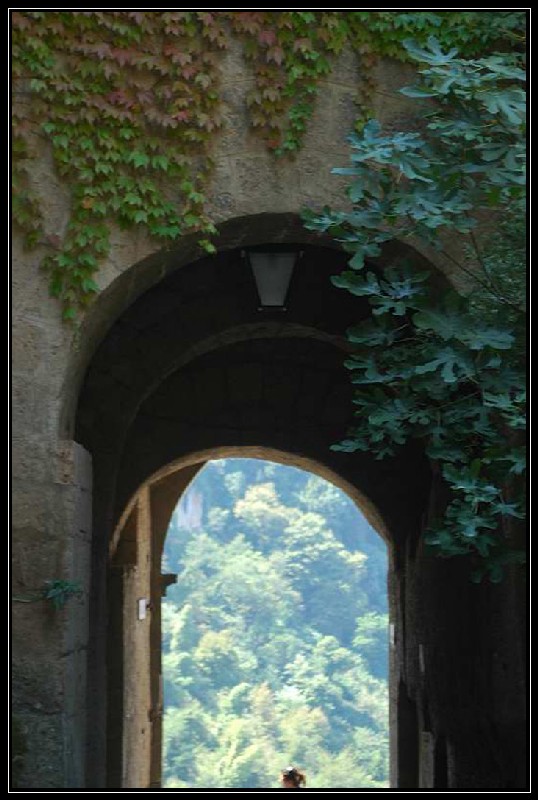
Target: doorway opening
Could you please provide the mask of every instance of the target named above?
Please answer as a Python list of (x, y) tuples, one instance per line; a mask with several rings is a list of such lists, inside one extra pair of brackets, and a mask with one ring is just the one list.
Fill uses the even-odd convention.
[(279, 771), (292, 762), (307, 773), (308, 788), (385, 788), (389, 786), (388, 641), (387, 546), (344, 490), (312, 472), (267, 460), (232, 457), (209, 461), (185, 490), (171, 518), (163, 552), (162, 569), (168, 587), (162, 606), (162, 669), (164, 696), (162, 784), (164, 789), (217, 788), (277, 788)]
[[(66, 439), (72, 435), (93, 460), (91, 560), (87, 558), (91, 584), (86, 680), (80, 682), (79, 705), (85, 709), (87, 784), (101, 788), (160, 788), (162, 768), (161, 599), (169, 578), (161, 573), (161, 553), (171, 515), (181, 495), (205, 462), (220, 458), (251, 457), (304, 468), (340, 486), (369, 519), (387, 544), (390, 615), (390, 674), (391, 784), (399, 787), (405, 743), (419, 735), (411, 722), (401, 730), (398, 718), (400, 677), (413, 697), (417, 690), (407, 682), (407, 656), (414, 658), (415, 649), (406, 646), (411, 624), (406, 625), (406, 566), (419, 541), (430, 496), (431, 472), (420, 446), (405, 447), (393, 460), (379, 462), (369, 453), (347, 453), (330, 450), (353, 419), (352, 389), (342, 361), (346, 350), (345, 329), (370, 313), (368, 305), (332, 286), (328, 277), (346, 266), (346, 255), (304, 229), (294, 214), (259, 214), (230, 221), (220, 228), (219, 254), (200, 257), (193, 241), (182, 241), (177, 248), (141, 261), (120, 276), (100, 302), (83, 337), (84, 355), (76, 358), (64, 412)], [(304, 254), (292, 278), (286, 315), (260, 315), (253, 278), (240, 254), (244, 248), (287, 243)], [(386, 252), (382, 262), (389, 264), (395, 252)], [(88, 514), (87, 504), (81, 500), (80, 514)]]

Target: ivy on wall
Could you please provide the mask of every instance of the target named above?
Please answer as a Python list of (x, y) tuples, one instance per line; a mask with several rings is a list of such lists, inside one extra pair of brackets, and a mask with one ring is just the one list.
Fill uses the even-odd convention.
[[(198, 232), (200, 244), (208, 253), (215, 250), (210, 238), (216, 231), (206, 211), (205, 191), (211, 170), (211, 143), (222, 126), (219, 80), (220, 57), (233, 38), (241, 42), (245, 59), (253, 69), (256, 84), (246, 98), (251, 124), (277, 157), (298, 151), (313, 110), (319, 82), (329, 74), (335, 57), (347, 46), (357, 53), (363, 71), (357, 113), (359, 123), (365, 120), (373, 85), (371, 69), (378, 57), (408, 58), (402, 42), (411, 35), (419, 41), (434, 33), (442, 45), (456, 46), (463, 55), (473, 55), (493, 46), (500, 39), (517, 41), (520, 22), (514, 12), (208, 11), (33, 11), (12, 12), (13, 92), (13, 215), (29, 247), (44, 246), (49, 250), (42, 263), (49, 277), (50, 293), (60, 301), (64, 320), (73, 320), (99, 290), (94, 276), (108, 252), (111, 226), (141, 227), (163, 246), (187, 233)], [(70, 186), (70, 217), (64, 236), (45, 235), (39, 200), (32, 190), (31, 173), (45, 142), (50, 145), (57, 174)]]

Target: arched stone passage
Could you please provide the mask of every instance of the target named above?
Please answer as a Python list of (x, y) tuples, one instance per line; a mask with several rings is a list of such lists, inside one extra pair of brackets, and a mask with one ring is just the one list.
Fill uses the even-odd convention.
[[(158, 256), (122, 275), (87, 322), (96, 337), (80, 356), (78, 369), (86, 371), (75, 414), (72, 395), (66, 394), (63, 422), (94, 460), (91, 606), (88, 669), (88, 723), (87, 785), (95, 787), (158, 783), (158, 774), (149, 767), (160, 762), (159, 689), (147, 677), (155, 672), (158, 611), (148, 637), (126, 639), (125, 621), (112, 608), (133, 608), (150, 584), (153, 610), (157, 609), (161, 578), (153, 572), (159, 532), (178, 492), (176, 481), (186, 485), (198, 462), (169, 473), (170, 465), (185, 464), (197, 453), (215, 453), (231, 448), (262, 448), (287, 453), (290, 459), (307, 459), (337, 476), (375, 508), (390, 544), (389, 603), (391, 615), (391, 786), (467, 788), (503, 786), (504, 774), (516, 783), (522, 781), (517, 751), (521, 735), (520, 687), (513, 687), (514, 704), (502, 697), (502, 673), (497, 671), (490, 686), (480, 682), (478, 669), (497, 647), (495, 625), (508, 625), (511, 611), (516, 614), (517, 592), (491, 594), (490, 588), (471, 585), (466, 564), (434, 558), (424, 551), (421, 534), (429, 518), (444, 498), (419, 446), (407, 446), (393, 459), (378, 462), (367, 453), (349, 455), (329, 448), (344, 435), (353, 414), (348, 373), (342, 366), (346, 328), (370, 312), (367, 304), (331, 286), (330, 276), (345, 267), (345, 255), (304, 231), (291, 215), (259, 215), (223, 225), (222, 251), (210, 258), (187, 248)], [(286, 314), (260, 315), (253, 278), (239, 252), (245, 245), (284, 242), (305, 252), (292, 280)], [(146, 704), (129, 711), (125, 705), (125, 673), (129, 668), (145, 694)], [(511, 653), (510, 636), (504, 637), (497, 657), (520, 679), (521, 658)], [(138, 775), (127, 775), (122, 767), (132, 742), (140, 743)], [(483, 709), (489, 706), (499, 732), (484, 739)], [(142, 673), (123, 656), (139, 649), (148, 655)], [(114, 720), (118, 709), (134, 723), (131, 740)], [(390, 263), (398, 249), (385, 251), (378, 267)], [(414, 253), (414, 262), (424, 269), (424, 261)], [(72, 372), (72, 386), (77, 386), (77, 369)], [(479, 766), (470, 768), (476, 751)]]
[[(156, 315), (168, 314), (173, 310), (182, 311), (213, 284), (213, 292), (218, 291), (224, 299), (235, 290), (242, 289), (235, 297), (236, 305), (247, 300), (244, 310), (252, 313), (245, 318), (254, 324), (259, 324), (254, 283), (250, 278), (238, 281), (232, 266), (239, 267), (237, 255), (242, 249), (262, 244), (285, 244), (296, 245), (303, 249), (323, 248), (332, 255), (329, 269), (312, 275), (313, 283), (317, 283), (318, 303), (327, 299), (327, 290), (334, 291), (340, 305), (346, 301), (357, 315), (357, 298), (352, 300), (341, 291), (331, 290), (326, 278), (343, 267), (347, 261), (334, 240), (305, 229), (299, 216), (294, 213), (261, 213), (229, 219), (219, 226), (216, 241), (219, 258), (208, 257), (199, 248), (196, 235), (184, 237), (178, 244), (153, 254), (130, 266), (101, 293), (98, 301), (83, 321), (77, 347), (72, 354), (64, 385), (63, 402), (60, 418), (60, 438), (71, 438), (77, 426), (77, 410), (83, 385), (97, 355), (100, 361), (113, 348), (119, 348), (120, 331), (117, 324), (120, 320), (124, 335), (128, 331), (135, 336), (144, 330), (146, 335), (156, 321)], [(419, 270), (431, 270), (431, 263), (419, 251), (404, 244), (386, 243), (382, 256), (375, 262), (382, 266), (388, 265), (396, 255), (409, 257)], [(295, 279), (290, 287), (300, 301), (305, 287)], [(445, 286), (446, 280), (441, 271), (433, 271), (434, 278)], [(184, 359), (188, 350), (188, 340), (182, 342), (180, 359)], [(212, 329), (210, 325), (205, 332), (208, 337), (219, 331), (218, 325)], [(313, 265), (307, 258), (301, 267)], [(166, 280), (177, 272), (176, 280)], [(172, 293), (165, 301), (163, 295), (168, 292)], [(318, 336), (323, 332), (318, 325)], [(341, 258), (333, 260), (338, 252)]]
[[(357, 305), (326, 281), (339, 257), (332, 243), (304, 231), (297, 214), (302, 207), (340, 206), (342, 181), (329, 175), (331, 167), (348, 163), (346, 136), (356, 122), (355, 96), (364, 72), (351, 51), (342, 53), (333, 72), (322, 81), (313, 118), (302, 149), (294, 159), (275, 159), (251, 133), (244, 116), (245, 98), (252, 85), (249, 67), (236, 46), (223, 59), (222, 86), (228, 125), (214, 141), (214, 170), (207, 188), (208, 216), (219, 225), (218, 260), (207, 260), (191, 236), (169, 250), (156, 252), (154, 243), (139, 230), (111, 229), (111, 249), (96, 278), (101, 291), (78, 330), (61, 324), (57, 300), (47, 297), (47, 277), (37, 266), (46, 249), (28, 252), (16, 231), (13, 242), (13, 576), (15, 595), (38, 589), (46, 579), (58, 577), (81, 582), (84, 598), (52, 616), (45, 604), (16, 603), (13, 610), (14, 709), (27, 731), (28, 753), (25, 788), (102, 788), (106, 781), (106, 674), (107, 564), (109, 540), (124, 502), (137, 488), (132, 471), (123, 472), (126, 452), (143, 441), (128, 438), (132, 424), (141, 432), (138, 410), (158, 389), (163, 378), (202, 358), (212, 359), (222, 345), (242, 347), (247, 339), (276, 340), (282, 318), (254, 333), (261, 319), (240, 304), (253, 287), (239, 272), (229, 271), (236, 284), (218, 283), (228, 272), (210, 269), (245, 246), (277, 241), (330, 250), (336, 260), (329, 266), (320, 265), (318, 301), (291, 323), (292, 306), (282, 332), (287, 341), (311, 338), (338, 347), (349, 318), (360, 316)], [(470, 586), (463, 565), (430, 559), (422, 551), (419, 529), (438, 501), (412, 456), (395, 464), (370, 484), (379, 489), (392, 470), (392, 487), (403, 474), (400, 492), (417, 505), (393, 534), (402, 536), (394, 548), (393, 594), (397, 610), (393, 638), (398, 674), (417, 708), (417, 725), (427, 733), (424, 758), (420, 759), (421, 787), (518, 788), (525, 785), (525, 584), (521, 568), (513, 568), (503, 586)], [(408, 129), (415, 112), (397, 89), (414, 81), (412, 67), (381, 58), (376, 70), (373, 92), (374, 116), (391, 128)], [(43, 201), (45, 236), (54, 238), (65, 230), (70, 211), (69, 188), (54, 171), (48, 148), (40, 149), (31, 183)], [(404, 498), (387, 496), (382, 513), (398, 518)], [(430, 261), (456, 281), (450, 261), (425, 252)], [(338, 463), (350, 481), (361, 476), (352, 459)], [(432, 745), (439, 770), (432, 785), (428, 771)], [(316, 293), (301, 280), (300, 289), (311, 302)], [(459, 239), (451, 236), (448, 249), (458, 251)], [(392, 725), (397, 743), (399, 721), (394, 716)], [(148, 477), (154, 467), (147, 461), (143, 471)], [(368, 465), (364, 461), (360, 474), (368, 479)], [(418, 645), (422, 646), (424, 669), (420, 668)], [(422, 709), (429, 702), (430, 722)], [(421, 519), (421, 502), (429, 509)], [(477, 741), (484, 742), (477, 758)]]
[[(346, 328), (369, 313), (369, 304), (331, 286), (330, 276), (346, 266), (347, 256), (305, 230), (295, 215), (263, 214), (232, 221), (222, 226), (219, 244), (223, 247), (219, 255), (185, 263), (193, 254), (193, 241), (186, 241), (180, 248), (146, 260), (115, 281), (90, 316), (81, 340), (86, 343), (71, 374), (71, 384), (77, 386), (77, 373), (88, 364), (94, 336), (103, 336), (112, 314), (120, 314), (96, 350), (87, 369), (74, 423), (73, 396), (66, 392), (63, 415), (66, 433), (75, 427), (75, 439), (91, 452), (94, 461), (96, 513), (101, 528), (111, 530), (128, 497), (145, 478), (161, 465), (152, 462), (129, 487), (120, 462), (129, 458), (130, 448), (142, 445), (144, 421), (152, 416), (156, 427), (160, 423), (153, 409), (173, 383), (191, 378), (191, 402), (201, 408), (194, 396), (197, 390), (202, 404), (209, 401), (203, 387), (203, 370), (224, 370), (223, 359), (239, 360), (243, 356), (264, 366), (263, 392), (268, 391), (278, 406), (293, 402), (297, 412), (299, 395), (309, 411), (312, 430), (317, 422), (315, 413), (323, 413), (327, 446), (342, 436), (350, 419), (350, 409), (347, 373), (341, 368), (341, 350), (347, 347), (344, 337)], [(304, 254), (292, 280), (286, 315), (259, 315), (254, 280), (240, 254), (242, 246), (276, 242), (299, 246)], [(283, 369), (294, 372), (294, 360), (285, 355), (292, 345), (305, 366), (301, 391), (275, 400), (274, 385), (284, 392)], [(261, 383), (254, 366), (250, 380), (243, 375), (244, 392), (251, 398)], [(396, 250), (390, 246), (380, 261), (380, 267), (391, 262)], [(236, 385), (230, 364), (226, 368), (231, 393)], [(415, 262), (421, 269), (429, 266), (418, 254), (412, 253)], [(196, 449), (205, 444), (216, 446), (227, 441), (193, 442)], [(328, 377), (339, 372), (336, 385), (328, 389)], [(325, 403), (340, 404), (340, 408), (320, 410)], [(126, 303), (139, 296), (123, 313)], [(228, 405), (235, 402), (228, 392)], [(312, 417), (313, 401), (318, 407)], [(153, 287), (139, 295), (148, 284)], [(223, 394), (216, 402), (222, 406)]]
[[(156, 274), (148, 264), (139, 265), (129, 279), (154, 282), (115, 320), (92, 357), (78, 402), (74, 437), (92, 454), (94, 479), (92, 606), (88, 690), (93, 700), (89, 709), (91, 730), (100, 731), (107, 715), (103, 690), (108, 675), (122, 675), (127, 665), (107, 648), (104, 624), (113, 597), (125, 607), (141, 589), (138, 580), (146, 580), (139, 566), (135, 583), (120, 579), (121, 592), (114, 574), (129, 572), (134, 557), (153, 563), (153, 549), (132, 544), (132, 517), (124, 513), (135, 495), (137, 527), (153, 525), (154, 503), (156, 488), (175, 484), (176, 478), (157, 484), (154, 476), (200, 451), (215, 453), (228, 448), (255, 448), (286, 453), (294, 464), (306, 459), (341, 479), (365, 510), (374, 508), (377, 525), (391, 543), (394, 567), (409, 543), (417, 540), (429, 492), (430, 470), (419, 448), (410, 447), (392, 462), (378, 462), (366, 453), (358, 457), (332, 451), (329, 447), (344, 435), (353, 411), (348, 373), (341, 364), (347, 347), (345, 329), (369, 313), (369, 304), (333, 287), (329, 277), (345, 267), (348, 257), (304, 230), (298, 219), (289, 215), (261, 215), (231, 223), (223, 228), (220, 254), (185, 264), (193, 250), (164, 254)], [(304, 252), (290, 284), (286, 313), (259, 313), (254, 280), (240, 251), (244, 245), (284, 242)], [(105, 783), (100, 765), (106, 762), (107, 739), (95, 736), (89, 743), (89, 782)], [(122, 784), (119, 754), (126, 740), (110, 730), (108, 736), (108, 785)], [(103, 300), (121, 310), (126, 303), (125, 275)], [(117, 550), (109, 550), (120, 520), (126, 531)], [(110, 688), (108, 718), (114, 729), (111, 705), (122, 690)], [(393, 258), (395, 250), (387, 249), (380, 263), (381, 268)], [(117, 616), (111, 623), (112, 642), (119, 636)], [(153, 687), (152, 708), (158, 707)], [(69, 417), (67, 398), (65, 418)]]

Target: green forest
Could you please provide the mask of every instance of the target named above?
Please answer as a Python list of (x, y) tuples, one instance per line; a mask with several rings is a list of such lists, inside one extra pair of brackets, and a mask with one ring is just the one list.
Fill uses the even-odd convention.
[(163, 556), (163, 572), (178, 573), (178, 583), (170, 587), (163, 605), (164, 750), (163, 761), (163, 788), (277, 788), (280, 770), (293, 763), (307, 774), (307, 788), (383, 788), (388, 786), (388, 665), (387, 546), (341, 489), (303, 470), (254, 459), (227, 459), (210, 462), (196, 477), (173, 514)]

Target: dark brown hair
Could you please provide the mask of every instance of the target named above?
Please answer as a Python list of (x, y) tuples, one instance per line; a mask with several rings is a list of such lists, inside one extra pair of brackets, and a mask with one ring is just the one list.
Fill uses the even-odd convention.
[(300, 788), (301, 785), (306, 785), (306, 777), (304, 773), (300, 772), (297, 768), (291, 766), (281, 771), (281, 775), (283, 779), (284, 778), (292, 782), (295, 788)]

